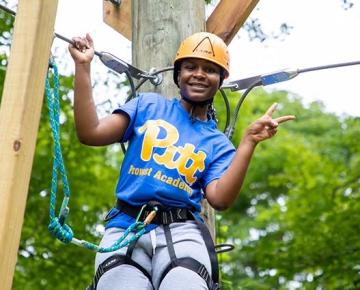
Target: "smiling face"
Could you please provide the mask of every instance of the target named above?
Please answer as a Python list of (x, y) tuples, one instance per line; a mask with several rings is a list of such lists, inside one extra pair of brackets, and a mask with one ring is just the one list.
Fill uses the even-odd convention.
[(213, 98), (220, 85), (220, 76), (221, 68), (217, 65), (209, 61), (197, 58), (186, 58), (181, 63), (180, 70), (178, 74), (178, 83), (180, 88), (180, 92), (182, 96), (196, 102), (202, 102)]

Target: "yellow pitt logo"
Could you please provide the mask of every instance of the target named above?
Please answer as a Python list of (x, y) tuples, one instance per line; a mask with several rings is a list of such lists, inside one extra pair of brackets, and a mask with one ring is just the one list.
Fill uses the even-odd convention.
[[(139, 128), (139, 132), (144, 134), (144, 136), (141, 153), (141, 159), (144, 161), (149, 161), (152, 157), (156, 163), (164, 166), (169, 169), (177, 169), (180, 174), (185, 177), (185, 179), (191, 186), (196, 180), (195, 175), (197, 171), (202, 172), (205, 168), (205, 162), (206, 154), (202, 151), (195, 152), (195, 145), (187, 143), (183, 146), (177, 146), (173, 145), (179, 140), (179, 134), (176, 127), (163, 120), (148, 120), (143, 126)], [(166, 150), (161, 154), (154, 154), (153, 152), (155, 148), (163, 148)], [(161, 128), (166, 132), (163, 138), (159, 138)]]

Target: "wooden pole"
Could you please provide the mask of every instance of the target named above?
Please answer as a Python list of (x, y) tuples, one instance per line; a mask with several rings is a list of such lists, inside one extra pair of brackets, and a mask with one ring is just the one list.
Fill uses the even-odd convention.
[[(176, 0), (165, 0), (149, 1), (137, 0), (132, 2), (132, 55), (133, 63), (138, 67), (148, 71), (152, 68), (160, 68), (172, 66), (176, 52), (182, 40), (193, 33), (205, 30), (205, 5), (204, 1), (194, 0), (184, 0), (180, 1)], [(164, 80), (160, 86), (155, 87), (149, 84), (149, 86), (144, 86), (145, 91), (153, 90), (169, 98), (179, 96), (178, 89), (174, 84), (172, 77), (172, 71), (163, 74)]]
[[(154, 1), (132, 0), (132, 62), (135, 66), (148, 71), (152, 68), (159, 69), (165, 67), (172, 66), (176, 52), (182, 40), (193, 33), (205, 30), (205, 1), (201, 0), (160, 0)], [(149, 83), (143, 87), (143, 91), (155, 91), (168, 98), (179, 97), (178, 89), (174, 84), (172, 76), (172, 70), (163, 74), (164, 79), (162, 85), (155, 87)], [(203, 205), (205, 209), (203, 214), (214, 237), (215, 233), (214, 220), (214, 212), (205, 201)]]
[(30, 177), (44, 92), (45, 79), (48, 66), (50, 48), (52, 43), (54, 26), (58, 0), (19, 0), (10, 57), (5, 80), (0, 113), (0, 258), (0, 290), (7, 290), (11, 289), (18, 251)]

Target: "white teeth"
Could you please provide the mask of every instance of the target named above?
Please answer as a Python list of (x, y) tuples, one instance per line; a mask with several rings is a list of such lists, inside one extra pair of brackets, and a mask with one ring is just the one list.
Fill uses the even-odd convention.
[(191, 84), (191, 86), (195, 87), (206, 88), (206, 86), (201, 84)]

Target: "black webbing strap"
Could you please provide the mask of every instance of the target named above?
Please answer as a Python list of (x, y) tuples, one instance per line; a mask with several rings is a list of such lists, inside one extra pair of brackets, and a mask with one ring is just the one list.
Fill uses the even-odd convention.
[(151, 277), (149, 273), (139, 264), (134, 261), (130, 258), (126, 256), (118, 254), (114, 254), (108, 258), (101, 264), (99, 266), (94, 277), (93, 282), (87, 289), (88, 290), (96, 290), (100, 277), (106, 272), (116, 267), (121, 265), (126, 264), (130, 265), (140, 270), (149, 280), (152, 283)]
[(209, 231), (207, 227), (203, 222), (196, 219), (192, 212), (191, 214), (193, 215), (202, 235), (208, 251), (211, 264), (212, 276), (214, 283), (218, 284), (219, 282), (219, 276), (218, 261), (217, 257), (213, 240)]
[(138, 237), (138, 238), (132, 241), (129, 245), (127, 249), (126, 256), (130, 259), (131, 259), (133, 251), (135, 248), (137, 242), (140, 237)]
[[(157, 206), (158, 208), (157, 214), (151, 223), (158, 224), (158, 225), (169, 224), (175, 222), (184, 222), (187, 220), (192, 220), (195, 218), (189, 213), (190, 211), (186, 208), (170, 208), (168, 209), (163, 207), (160, 203), (154, 202), (150, 202), (143, 212), (139, 218), (140, 220), (144, 220), (147, 215), (152, 211), (154, 206)], [(117, 200), (115, 207), (120, 211), (134, 218), (136, 218), (141, 211), (143, 207), (137, 206), (133, 206), (121, 200)]]
[(170, 263), (173, 263), (177, 258), (175, 252), (175, 250), (173, 244), (171, 233), (170, 229), (169, 224), (164, 224), (166, 225), (163, 225), (166, 241), (169, 254), (170, 258)]
[(162, 275), (162, 279), (165, 278), (166, 274), (172, 269), (176, 267), (182, 267), (191, 270), (199, 275), (206, 283), (209, 290), (216, 290), (220, 289), (219, 284), (214, 282), (210, 275), (205, 266), (196, 260), (192, 258), (188, 257), (184, 257), (182, 258), (176, 259), (173, 263), (168, 265), (164, 272), (165, 274)]
[(127, 250), (126, 255), (115, 254), (106, 259), (106, 260), (99, 265), (96, 272), (92, 283), (86, 290), (96, 290), (99, 280), (104, 273), (118, 266), (125, 264), (130, 265), (138, 269), (139, 270), (147, 277), (151, 284), (152, 284), (152, 278), (145, 268), (144, 268), (139, 264), (133, 260), (131, 258), (134, 249), (137, 242), (137, 240), (135, 240), (128, 246)]
[[(199, 275), (205, 281), (207, 285), (209, 290), (216, 290), (220, 289), (218, 282), (212, 279), (209, 273), (204, 265), (193, 258), (189, 257), (177, 258), (175, 252), (172, 239), (170, 230), (169, 225), (164, 225), (164, 231), (168, 249), (170, 258), (170, 262), (168, 266), (167, 266), (162, 274), (160, 279), (160, 283), (161, 283), (170, 270), (176, 267), (182, 267), (191, 270)], [(211, 264), (211, 268), (213, 269), (215, 265)], [(217, 270), (217, 264), (216, 267)]]

